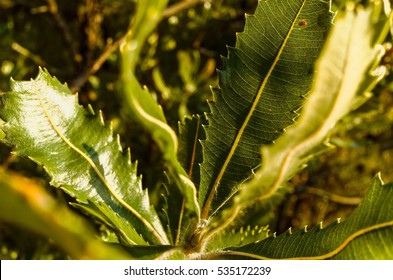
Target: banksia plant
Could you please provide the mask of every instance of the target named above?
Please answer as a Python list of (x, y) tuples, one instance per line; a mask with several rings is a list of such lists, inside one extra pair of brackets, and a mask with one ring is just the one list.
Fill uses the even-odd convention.
[[(228, 47), (228, 55), (223, 58), (223, 67), (218, 72), (219, 84), (212, 87), (212, 100), (208, 102), (209, 111), (204, 114), (186, 117), (177, 130), (169, 125), (162, 109), (148, 88), (139, 83), (135, 73), (143, 45), (160, 21), (168, 1), (138, 1), (136, 14), (120, 47), (120, 97), (126, 114), (141, 125), (151, 136), (161, 153), (165, 175), (160, 188), (144, 185), (131, 152), (139, 147), (121, 147), (119, 136), (114, 134), (111, 122), (107, 124), (99, 110), (79, 105), (78, 96), (45, 69), (40, 68), (38, 76), (30, 81), (11, 81), (11, 90), (3, 94), (0, 112), (3, 142), (11, 147), (17, 156), (29, 158), (41, 166), (50, 177), (50, 185), (70, 195), (70, 206), (78, 209), (82, 216), (58, 203), (35, 182), (6, 170), (1, 171), (0, 219), (15, 223), (52, 239), (72, 258), (139, 259), (388, 259), (393, 257), (393, 252), (387, 249), (393, 242), (393, 184), (383, 182), (380, 174), (376, 174), (363, 201), (350, 217), (330, 224), (320, 224), (279, 234), (271, 231), (268, 224), (245, 225), (240, 222), (246, 214), (265, 215), (283, 201), (281, 197), (288, 191), (287, 182), (315, 156), (335, 147), (330, 139), (333, 129), (342, 119), (369, 99), (373, 88), (385, 75), (386, 69), (379, 65), (385, 50), (382, 45), (389, 31), (390, 10), (387, 1), (374, 1), (365, 7), (349, 2), (335, 13), (329, 0), (273, 0), (259, 1), (254, 15), (247, 15), (244, 31), (237, 34), (235, 47)], [(105, 227), (105, 235), (112, 238), (98, 237), (87, 220), (92, 220)], [(158, 204), (151, 201), (152, 195), (162, 198)]]

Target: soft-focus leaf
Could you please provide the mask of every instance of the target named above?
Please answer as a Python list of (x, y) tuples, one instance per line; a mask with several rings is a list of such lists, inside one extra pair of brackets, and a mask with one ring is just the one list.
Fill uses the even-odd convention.
[(189, 215), (195, 218), (199, 216), (199, 208), (196, 199), (196, 190), (194, 184), (189, 178), (177, 159), (178, 142), (176, 134), (167, 123), (161, 107), (160, 107), (146, 88), (142, 88), (136, 78), (134, 71), (136, 63), (143, 45), (148, 36), (154, 29), (161, 19), (167, 0), (154, 0), (152, 1), (138, 1), (138, 5), (136, 17), (131, 23), (126, 39), (121, 49), (121, 78), (123, 89), (124, 105), (128, 112), (142, 124), (152, 135), (159, 147), (168, 165), (169, 172), (179, 189), (185, 198), (185, 206)]
[(293, 232), (289, 230), (285, 233), (277, 237), (271, 237), (262, 241), (250, 244), (237, 248), (231, 248), (227, 250), (231, 252), (222, 252), (221, 257), (227, 254), (231, 258), (238, 256), (250, 258), (258, 258), (262, 259), (269, 258), (279, 259), (286, 258), (311, 259), (393, 259), (393, 204), (389, 202), (393, 201), (393, 183), (383, 184), (380, 176), (376, 176), (373, 181), (372, 185), (361, 204), (349, 218), (342, 222), (333, 223), (325, 228), (321, 224), (310, 229), (300, 229)]
[(51, 239), (74, 259), (128, 259), (132, 257), (120, 248), (115, 248), (98, 240), (90, 224), (64, 206), (58, 203), (35, 182), (19, 175), (0, 170), (0, 219), (7, 222), (15, 224), (25, 229), (30, 230)]
[(272, 0), (270, 1), (260, 1), (254, 15), (247, 16), (244, 32), (238, 34), (235, 48), (228, 48), (228, 57), (223, 59), (224, 69), (219, 74), (219, 87), (213, 91), (214, 102), (210, 104), (211, 112), (207, 117), (209, 124), (206, 128), (206, 141), (202, 142), (204, 161), (201, 166), (201, 181), (199, 191), (199, 202), (203, 209), (201, 218), (205, 219), (214, 212), (238, 190), (239, 183), (250, 178), (253, 169), (261, 164), (260, 145), (272, 143), (282, 133), (283, 129), (292, 124), (297, 116), (296, 110), (301, 106), (304, 97), (310, 89), (314, 63), (321, 50), (331, 23), (330, 1), (310, 0), (296, 0), (290, 1)]
[(130, 151), (123, 152), (119, 142), (119, 138), (112, 135), (112, 128), (104, 125), (101, 113), (95, 115), (90, 107), (87, 111), (79, 105), (76, 96), (72, 95), (67, 86), (63, 85), (56, 79), (51, 77), (49, 73), (40, 69), (38, 76), (35, 80), (20, 82), (11, 81), (11, 91), (3, 96), (3, 107), (0, 111), (0, 117), (7, 122), (0, 127), (6, 134), (5, 143), (14, 146), (14, 150), (18, 155), (27, 156), (36, 162), (43, 165), (45, 169), (52, 178), (51, 185), (63, 188), (67, 193), (76, 198), (77, 202), (87, 208), (98, 217), (105, 217), (104, 222), (108, 223), (130, 244), (146, 244), (139, 235), (143, 236), (148, 242), (163, 244), (168, 242), (164, 231), (156, 213), (149, 203), (148, 193), (141, 188), (141, 181), (136, 172), (136, 164), (131, 164)]

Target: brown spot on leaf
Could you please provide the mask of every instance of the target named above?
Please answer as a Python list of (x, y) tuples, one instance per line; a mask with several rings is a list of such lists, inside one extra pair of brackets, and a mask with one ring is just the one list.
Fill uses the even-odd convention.
[(301, 21), (300, 19), (299, 26), (303, 27), (307, 26), (308, 23), (307, 20), (303, 19)]

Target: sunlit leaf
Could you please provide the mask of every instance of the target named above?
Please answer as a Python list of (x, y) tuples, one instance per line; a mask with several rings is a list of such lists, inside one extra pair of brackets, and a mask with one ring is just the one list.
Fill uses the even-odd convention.
[(52, 178), (51, 182), (53, 186), (60, 187), (76, 199), (78, 203), (89, 209), (91, 213), (100, 218), (105, 217), (104, 221), (111, 225), (128, 244), (146, 244), (143, 238), (150, 243), (166, 244), (168, 240), (156, 213), (149, 203), (149, 198), (146, 190), (142, 190), (141, 181), (136, 172), (136, 164), (132, 164), (129, 151), (123, 152), (118, 137), (113, 135), (111, 126), (105, 126), (100, 112), (96, 115), (91, 108), (85, 109), (78, 104), (77, 97), (70, 92), (66, 85), (61, 84), (57, 79), (51, 77), (48, 72), (40, 69), (38, 76), (35, 80), (20, 82), (11, 81), (11, 90), (3, 96), (3, 107), (0, 111), (1, 118), (6, 122), (0, 127), (6, 134), (5, 142), (14, 147), (14, 152), (21, 156), (27, 156), (36, 162), (42, 165)]

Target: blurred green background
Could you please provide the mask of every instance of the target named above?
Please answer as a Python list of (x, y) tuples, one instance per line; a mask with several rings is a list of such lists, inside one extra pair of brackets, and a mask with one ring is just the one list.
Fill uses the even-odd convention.
[[(142, 174), (144, 186), (152, 190), (159, 187), (164, 177), (164, 169), (159, 151), (150, 136), (135, 122), (124, 115), (118, 93), (119, 63), (118, 46), (128, 27), (136, 6), (136, 1), (104, 0), (0, 0), (0, 91), (8, 91), (10, 77), (16, 80), (30, 79), (37, 75), (39, 66), (46, 68), (62, 82), (66, 82), (73, 92), (78, 92), (80, 103), (103, 111), (105, 120), (114, 124), (114, 132), (120, 134), (123, 147), (131, 147), (132, 159), (138, 161), (138, 170)], [(258, 215), (250, 217), (244, 224), (258, 224), (268, 222), (271, 228), (279, 233), (291, 226), (297, 228), (306, 225), (312, 226), (322, 221), (327, 224), (339, 217), (346, 218), (360, 202), (373, 176), (380, 171), (385, 182), (393, 181), (391, 166), (393, 155), (393, 76), (390, 72), (374, 91), (374, 97), (345, 120), (337, 127), (332, 139), (337, 148), (312, 160), (307, 168), (289, 182), (291, 191), (285, 195), (285, 202), (261, 219)], [(257, 0), (217, 0), (211, 1), (171, 0), (157, 31), (150, 36), (144, 49), (137, 70), (137, 77), (142, 84), (147, 86), (163, 109), (170, 125), (177, 130), (178, 122), (188, 115), (201, 114), (208, 111), (206, 100), (211, 98), (210, 86), (217, 86), (216, 69), (222, 69), (221, 55), (226, 55), (226, 45), (234, 46), (237, 32), (243, 31), (245, 13), (253, 13)], [(0, 223), (0, 259), (39, 259), (68, 258), (50, 241), (5, 223)], [(41, 181), (52, 195), (65, 204), (70, 199), (61, 192), (48, 187), (49, 180), (42, 168), (27, 160), (12, 155), (9, 148), (0, 144), (0, 165)], [(393, 60), (393, 53), (386, 42), (387, 51), (382, 63), (390, 70)], [(332, 7), (336, 9), (346, 2), (337, 0)], [(158, 199), (152, 191), (152, 202), (157, 203)], [(189, 5), (182, 6), (187, 1)]]

